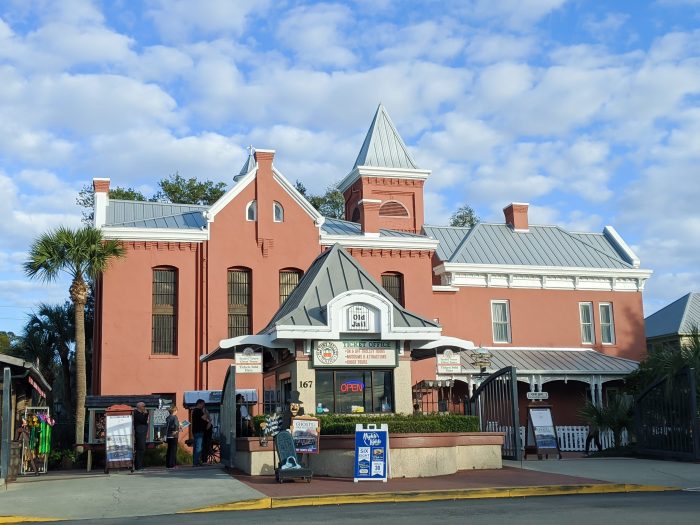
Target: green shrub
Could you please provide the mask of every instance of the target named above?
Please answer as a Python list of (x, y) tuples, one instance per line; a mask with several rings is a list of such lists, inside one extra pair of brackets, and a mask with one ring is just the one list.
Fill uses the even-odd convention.
[(378, 424), (387, 423), (390, 433), (421, 433), (478, 432), (478, 418), (474, 416), (467, 416), (451, 414), (405, 415), (401, 414), (373, 415), (339, 415), (320, 415), (321, 425), (321, 434), (332, 435), (354, 434), (356, 423), (371, 424)]
[[(162, 444), (152, 449), (147, 449), (144, 458), (144, 467), (164, 467), (166, 462), (167, 444)], [(178, 447), (176, 455), (176, 464), (183, 465), (192, 464), (192, 453), (187, 450), (182, 444), (178, 444)]]

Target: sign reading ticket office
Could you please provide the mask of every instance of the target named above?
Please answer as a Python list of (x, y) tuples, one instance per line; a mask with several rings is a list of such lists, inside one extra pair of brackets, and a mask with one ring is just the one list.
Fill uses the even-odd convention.
[(398, 354), (396, 341), (364, 340), (340, 340), (338, 341), (316, 341), (313, 350), (313, 366), (317, 368), (329, 367), (336, 368), (370, 368), (379, 367), (384, 368), (397, 366)]

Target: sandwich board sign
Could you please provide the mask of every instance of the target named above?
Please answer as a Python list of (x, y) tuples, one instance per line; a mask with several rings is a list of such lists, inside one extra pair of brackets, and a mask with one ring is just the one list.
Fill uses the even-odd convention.
[(561, 453), (559, 449), (556, 426), (554, 425), (551, 413), (551, 405), (544, 405), (539, 404), (528, 406), (528, 427), (526, 441), (526, 457), (528, 452), (535, 452), (540, 460), (544, 454), (547, 459), (549, 454), (557, 454), (559, 460), (561, 457)]
[(369, 425), (356, 424), (355, 441), (354, 476), (354, 482), (370, 480), (381, 481), (386, 482), (388, 478), (389, 460), (389, 441), (388, 424), (383, 424), (378, 428), (376, 424), (367, 424)]

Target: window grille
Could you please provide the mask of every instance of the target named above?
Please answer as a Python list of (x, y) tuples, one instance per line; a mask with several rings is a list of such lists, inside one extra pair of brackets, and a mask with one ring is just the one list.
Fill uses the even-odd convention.
[(176, 271), (172, 269), (154, 269), (153, 273), (152, 294), (152, 354), (159, 355), (176, 355), (177, 318), (176, 314), (177, 300), (177, 292)]
[(381, 275), (382, 281), (382, 286), (400, 305), (404, 305), (403, 282), (402, 274), (397, 273), (387, 273)]
[(251, 317), (250, 313), (251, 299), (250, 270), (246, 269), (233, 269), (228, 271), (227, 287), (228, 289), (228, 338), (251, 334)]
[(279, 295), (280, 305), (282, 305), (291, 294), (298, 284), (301, 278), (302, 272), (297, 270), (282, 270), (279, 274)]

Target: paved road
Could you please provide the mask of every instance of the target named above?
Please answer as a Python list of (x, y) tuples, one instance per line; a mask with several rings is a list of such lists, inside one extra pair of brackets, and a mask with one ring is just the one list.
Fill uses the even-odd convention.
[[(504, 499), (370, 505), (350, 505), (335, 507), (306, 507), (261, 511), (244, 511), (145, 517), (139, 519), (139, 525), (174, 525), (243, 523), (250, 525), (276, 523), (314, 525), (326, 525), (335, 521), (342, 524), (423, 525), (429, 524), (450, 525), (479, 524), (499, 525), (510, 523), (521, 525), (587, 525), (596, 524), (673, 525), (696, 524), (700, 522), (700, 492), (666, 492), (575, 496), (559, 496)], [(131, 519), (105, 519), (101, 520), (84, 520), (64, 523), (106, 525), (133, 524)]]

